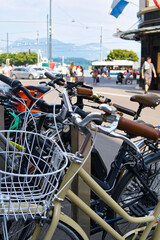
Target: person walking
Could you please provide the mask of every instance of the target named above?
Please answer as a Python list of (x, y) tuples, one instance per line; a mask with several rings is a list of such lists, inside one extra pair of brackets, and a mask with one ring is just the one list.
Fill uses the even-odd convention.
[(66, 66), (67, 65), (63, 65), (61, 69), (61, 73), (63, 76), (64, 81), (65, 79), (65, 83), (67, 83), (67, 82), (66, 78), (68, 74), (68, 70)]
[(151, 57), (147, 57), (147, 62), (146, 60), (142, 66), (141, 72), (142, 78), (143, 79), (145, 80), (145, 94), (147, 94), (152, 80), (152, 70), (155, 78), (157, 77), (157, 76), (155, 68), (153, 64), (152, 62), (151, 64)]
[(126, 75), (125, 80), (125, 84), (129, 83), (129, 81), (132, 85), (130, 77), (131, 74), (127, 68), (127, 72), (124, 74)]
[(106, 75), (107, 77), (107, 67), (105, 66), (104, 65), (103, 70), (102, 76), (104, 77)]
[(111, 79), (110, 74), (110, 66), (108, 66), (107, 69), (107, 75), (108, 79)]
[(93, 76), (93, 84), (97, 84), (97, 82), (98, 70), (96, 66), (93, 71), (92, 78)]
[(80, 66), (80, 74), (79, 81), (85, 82), (84, 81), (84, 71), (82, 66)]
[(71, 82), (75, 82), (76, 72), (76, 67), (74, 62), (72, 62), (70, 66), (70, 80)]

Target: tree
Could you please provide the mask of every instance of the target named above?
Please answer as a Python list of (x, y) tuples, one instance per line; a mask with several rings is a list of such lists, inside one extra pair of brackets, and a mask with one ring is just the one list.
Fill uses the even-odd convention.
[(110, 51), (110, 52), (107, 57), (107, 60), (111, 61), (112, 60), (129, 60), (134, 61), (134, 62), (139, 60), (139, 59), (136, 53), (135, 52), (123, 49), (113, 49), (113, 51)]
[(6, 63), (6, 59), (9, 58), (10, 60), (10, 65), (14, 65), (16, 66), (29, 64), (33, 64), (37, 63), (37, 54), (34, 52), (30, 52), (30, 54), (27, 52), (21, 52), (17, 53), (11, 53), (7, 54), (7, 53), (0, 54), (0, 65), (4, 64)]

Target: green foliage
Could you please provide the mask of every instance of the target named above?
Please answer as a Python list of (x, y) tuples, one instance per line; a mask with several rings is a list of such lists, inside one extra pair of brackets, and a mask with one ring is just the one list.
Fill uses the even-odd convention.
[(110, 52), (107, 57), (107, 60), (111, 61), (112, 60), (130, 60), (135, 62), (139, 60), (139, 59), (136, 53), (135, 52), (123, 49), (113, 49), (113, 51), (110, 51)]
[(10, 65), (21, 66), (19, 65), (33, 64), (37, 63), (37, 54), (34, 52), (30, 52), (30, 54), (29, 54), (26, 52), (21, 52), (17, 53), (9, 53), (7, 57), (7, 53), (0, 54), (0, 65), (4, 64), (6, 63), (6, 59), (9, 58), (10, 60)]

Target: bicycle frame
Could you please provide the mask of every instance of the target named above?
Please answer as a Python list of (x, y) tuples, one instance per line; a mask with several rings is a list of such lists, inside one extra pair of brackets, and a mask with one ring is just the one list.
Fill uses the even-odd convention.
[[(122, 236), (118, 233), (107, 223), (99, 216), (87, 205), (77, 196), (69, 189), (73, 180), (73, 176), (78, 170), (78, 174), (89, 187), (93, 191), (110, 207), (121, 216), (124, 220), (134, 223), (148, 223), (147, 227), (144, 230), (139, 240), (145, 240), (148, 234), (154, 225), (158, 216), (160, 213), (160, 200), (152, 216), (142, 217), (133, 217), (129, 215), (109, 196), (90, 176), (83, 168), (80, 168), (82, 163), (81, 164), (76, 162), (76, 159), (74, 159), (70, 165), (62, 182), (58, 193), (56, 198), (53, 203), (54, 205), (54, 209), (51, 222), (48, 230), (45, 236), (44, 240), (48, 240), (51, 239), (59, 221), (60, 220), (65, 222), (73, 228), (77, 230), (80, 235), (86, 240), (89, 239), (88, 238), (82, 229), (72, 220), (61, 213), (61, 203), (66, 197), (85, 213), (87, 215), (100, 225), (104, 230), (111, 234), (114, 238), (118, 240), (122, 240), (127, 239), (128, 235)], [(37, 239), (37, 234), (39, 235), (42, 229), (38, 227), (35, 231), (32, 237), (32, 240)], [(159, 224), (158, 224), (154, 234), (154, 240), (159, 240)], [(81, 151), (82, 153), (88, 142), (90, 138), (85, 138), (83, 145), (85, 147)]]
[[(61, 204), (63, 200), (67, 197), (78, 207), (87, 215), (100, 225), (104, 230), (111, 234), (114, 238), (118, 240), (122, 240), (127, 239), (130, 234), (129, 232), (127, 235), (122, 236), (117, 232), (97, 214), (78, 197), (69, 189), (73, 180), (73, 176), (78, 173), (78, 174), (89, 187), (92, 191), (96, 193), (105, 203), (127, 221), (134, 223), (148, 223), (147, 227), (145, 227), (143, 232), (139, 240), (144, 240), (147, 238), (148, 234), (152, 228), (155, 224), (157, 218), (160, 213), (160, 201), (158, 204), (152, 216), (142, 217), (136, 218), (138, 217), (133, 217), (127, 214), (108, 194), (88, 175), (83, 168), (80, 168), (83, 161), (80, 164), (80, 161), (76, 162), (77, 158), (73, 158), (71, 163), (67, 171), (59, 189), (57, 196), (53, 202), (54, 206), (54, 211), (50, 213), (52, 214), (52, 219), (48, 230), (44, 239), (45, 240), (50, 240), (58, 224), (59, 220), (63, 221), (70, 225), (74, 230), (75, 228), (84, 239), (88, 239), (86, 235), (82, 229), (75, 222), (65, 215), (61, 214)], [(90, 136), (85, 138), (79, 155), (83, 154), (84, 151), (91, 137), (91, 133)], [(68, 106), (68, 111), (72, 113), (72, 109), (68, 100), (67, 96), (64, 95), (64, 104)], [(159, 223), (157, 226), (153, 236), (154, 236), (154, 240), (159, 240)], [(35, 231), (32, 239), (37, 239), (37, 237), (41, 231), (41, 227), (38, 226)], [(119, 135), (115, 135), (116, 138)], [(135, 231), (138, 232), (137, 228)]]

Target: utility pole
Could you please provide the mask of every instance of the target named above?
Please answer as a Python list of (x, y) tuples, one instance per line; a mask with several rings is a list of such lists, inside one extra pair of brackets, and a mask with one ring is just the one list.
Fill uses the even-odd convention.
[(49, 37), (50, 43), (49, 44), (50, 48), (49, 46), (50, 50), (50, 62), (52, 62), (52, 18), (51, 17), (52, 13), (52, 9), (51, 11), (52, 7), (52, 0), (50, 0), (50, 15), (49, 28)]
[(39, 67), (39, 31), (37, 31), (37, 64)]
[(6, 64), (9, 68), (10, 63), (10, 59), (8, 57), (9, 49), (8, 51), (9, 46), (8, 41), (8, 31), (7, 33), (7, 53)]
[(46, 53), (47, 61), (48, 59), (48, 13), (47, 15), (47, 40)]
[(104, 60), (101, 58), (103, 58), (102, 47), (102, 27), (101, 25), (101, 29), (100, 42), (100, 61)]
[(8, 57), (8, 31), (7, 33), (7, 59)]

